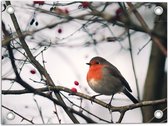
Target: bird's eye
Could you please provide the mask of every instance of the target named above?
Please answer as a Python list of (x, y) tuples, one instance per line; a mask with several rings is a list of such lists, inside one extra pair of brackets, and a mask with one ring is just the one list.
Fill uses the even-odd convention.
[(88, 64), (91, 65), (96, 65), (100, 64), (100, 62), (95, 60), (93, 61), (92, 61)]

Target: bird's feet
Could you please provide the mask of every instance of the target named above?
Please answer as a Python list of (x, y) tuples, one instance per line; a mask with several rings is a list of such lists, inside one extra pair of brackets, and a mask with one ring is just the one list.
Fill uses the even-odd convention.
[(110, 112), (112, 107), (111, 103), (110, 101), (106, 106), (107, 107)]
[(90, 97), (91, 103), (94, 101), (95, 97), (102, 95), (100, 94), (96, 94), (98, 95), (94, 95)]
[(96, 96), (95, 95), (90, 97), (91, 102), (92, 104)]
[(109, 110), (110, 111), (112, 107), (111, 102), (112, 104), (112, 100), (114, 95), (113, 94), (110, 100), (110, 101), (106, 106)]

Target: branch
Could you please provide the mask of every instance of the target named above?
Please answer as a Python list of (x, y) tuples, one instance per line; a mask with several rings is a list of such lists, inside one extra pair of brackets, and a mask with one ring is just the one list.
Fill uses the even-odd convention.
[[(18, 35), (19, 36), (21, 36), (19, 39), (23, 48), (25, 51), (30, 60), (30, 61), (39, 71), (46, 79), (48, 85), (50, 85), (54, 86), (54, 82), (53, 81), (47, 72), (43, 67), (34, 57), (29, 49), (29, 48), (26, 42), (25, 41), (24, 37), (21, 37), (23, 36), (20, 28), (16, 18), (15, 14), (10, 14), (11, 18), (15, 28)], [(79, 122), (73, 114), (69, 111), (68, 111), (66, 107), (63, 107), (65, 111), (74, 123), (79, 123)], [(62, 98), (58, 92), (54, 92), (58, 100), (57, 102), (59, 101), (63, 106), (67, 106), (66, 105)], [(6, 1), (7, 6), (8, 5), (11, 5), (10, 1)]]
[[(81, 18), (88, 15), (92, 15), (90, 14), (84, 14), (86, 15), (81, 15), (77, 17), (73, 17), (69, 16), (68, 17), (64, 16), (63, 18), (67, 19), (66, 20), (59, 22), (58, 22), (51, 24), (45, 26), (36, 30), (32, 31), (26, 31), (22, 33), (23, 36), (14, 35), (14, 36), (6, 38), (3, 40), (2, 41), (2, 46), (5, 46), (6, 45), (11, 41), (21, 37), (26, 37), (27, 35), (31, 35), (37, 32), (47, 28), (52, 28), (60, 24), (68, 22), (73, 19), (85, 20), (83, 19), (85, 18)], [(135, 31), (143, 32), (147, 33), (146, 32), (141, 26), (139, 26), (132, 22), (129, 22), (129, 28)], [(40, 12), (55, 16), (58, 16), (58, 13), (57, 15), (54, 13), (40, 8), (36, 8), (35, 7), (36, 11), (40, 11)], [(119, 23), (116, 19), (114, 20), (116, 20), (115, 25), (122, 26), (120, 27), (125, 27), (125, 24), (125, 23), (127, 23), (122, 20), (121, 19)], [(151, 31), (151, 35), (152, 34), (160, 38), (165, 38), (165, 36), (159, 34), (155, 31)], [(103, 17), (109, 17), (104, 15), (108, 15), (105, 13), (99, 12), (103, 14), (99, 15), (100, 16), (105, 20), (109, 21), (105, 18)], [(87, 18), (87, 21), (96, 21), (94, 20), (90, 20), (90, 19), (88, 20)], [(93, 13), (94, 17), (95, 16), (97, 15)], [(130, 12), (133, 10), (130, 10), (132, 9), (128, 10)], [(113, 19), (112, 15), (110, 18)], [(111, 20), (110, 23), (112, 23)], [(48, 5), (50, 5), (49, 3)], [(62, 5), (61, 3), (60, 5)], [(30, 6), (29, 4), (28, 6)], [(102, 21), (101, 19), (100, 21)], [(14, 34), (13, 32), (12, 34)]]
[[(101, 118), (94, 114), (82, 107), (76, 104), (69, 99), (69, 98), (62, 94), (72, 105), (77, 107), (82, 110), (78, 110), (81, 112), (84, 111), (89, 114), (93, 116), (94, 117), (95, 117), (100, 120), (105, 122), (110, 123), (110, 122), (106, 120)], [(80, 98), (82, 99), (81, 96)], [(71, 94), (72, 94), (72, 93), (71, 92)], [(91, 100), (91, 102), (92, 102), (92, 101)]]
[[(9, 54), (9, 58), (11, 62), (12, 66), (14, 70), (14, 72), (16, 76), (16, 78), (14, 79), (8, 78), (4, 78), (4, 80), (11, 80), (15, 81), (21, 85), (28, 91), (32, 93), (37, 94), (39, 95), (47, 98), (54, 102), (56, 104), (61, 106), (66, 112), (70, 114), (69, 116), (72, 120), (73, 122), (78, 123), (77, 121), (78, 121), (75, 117), (73, 114), (74, 113), (82, 117), (89, 123), (95, 123), (95, 121), (94, 121), (83, 114), (67, 106), (65, 106), (67, 105), (55, 99), (51, 96), (43, 93), (37, 90), (32, 87), (27, 83), (24, 81), (23, 81), (18, 72), (17, 69), (14, 58), (13, 52), (11, 46), (10, 48), (10, 44), (9, 42), (7, 46)], [(5, 27), (4, 23), (2, 21), (2, 29), (5, 35), (5, 36), (9, 36), (9, 34)], [(58, 91), (55, 91), (55, 93), (58, 93)], [(49, 87), (48, 90), (49, 91), (50, 91)], [(74, 116), (74, 118), (72, 117)]]
[[(68, 15), (63, 15), (57, 14), (54, 12), (49, 11), (41, 8), (33, 7), (37, 10), (36, 11), (42, 12), (40, 13), (44, 13), (54, 16), (64, 18), (66, 22), (75, 19), (73, 20), (79, 19), (77, 20), (82, 20), (96, 22), (94, 21), (98, 22), (101, 22), (106, 21), (110, 23), (114, 23), (116, 25), (123, 27), (125, 27), (125, 24), (128, 23), (128, 22), (125, 21), (127, 20), (119, 20), (114, 17), (116, 16), (112, 16), (107, 13), (102, 12), (104, 11), (99, 11), (94, 8), (90, 5), (90, 7), (92, 11), (92, 12), (85, 14), (82, 15), (82, 14), (78, 16), (73, 16), (75, 17)], [(130, 29), (141, 32), (145, 32), (146, 34), (146, 30), (142, 27), (138, 25), (131, 21), (129, 21), (129, 26)], [(165, 36), (158, 34), (159, 33), (155, 31), (151, 31), (152, 34), (158, 36), (160, 38), (164, 38)], [(88, 17), (86, 16), (95, 16), (96, 18), (92, 20), (93, 19), (88, 19), (84, 17)], [(133, 10), (131, 9), (127, 11), (131, 12)], [(96, 17), (100, 17), (104, 19), (99, 19)], [(33, 6), (29, 5), (27, 6), (31, 6), (31, 7)]]
[(31, 123), (31, 124), (35, 124), (34, 123), (33, 121), (26, 118), (21, 115), (13, 110), (8, 108), (9, 107), (7, 107), (3, 105), (2, 106), (2, 107), (14, 113), (23, 119), (22, 120), (22, 121), (25, 120)]
[(121, 123), (122, 120), (126, 112), (126, 110), (122, 110), (124, 111), (120, 111), (120, 115), (119, 119), (117, 123)]
[[(27, 36), (27, 35), (31, 35), (35, 33), (45, 29), (48, 28), (52, 28), (60, 24), (68, 22), (68, 20), (66, 20), (64, 21), (58, 22), (44, 26), (44, 27), (31, 31), (26, 31), (21, 34), (23, 35), (17, 35), (19, 34), (16, 35), (7, 37), (3, 40), (2, 41), (2, 46), (6, 46), (9, 42), (18, 38), (24, 37), (23, 38)], [(12, 34), (14, 34), (13, 32)]]
[[(60, 102), (52, 97), (52, 96), (45, 94), (35, 89), (29, 85), (29, 84), (22, 80), (22, 79), (18, 73), (15, 63), (13, 53), (11, 48), (9, 44), (7, 47), (8, 47), (9, 55), (11, 62), (13, 68), (16, 75), (16, 78), (14, 79), (9, 78), (9, 80), (13, 80), (17, 82), (24, 87), (25, 87), (25, 89), (31, 93), (37, 94), (39, 95), (47, 98), (54, 102), (55, 104), (60, 105), (63, 109), (72, 114), (73, 113), (74, 113), (82, 117), (89, 123), (95, 123), (93, 120), (87, 117), (83, 114), (67, 106), (61, 102)], [(49, 92), (50, 90), (47, 86), (48, 90)], [(5, 78), (6, 81), (8, 78)], [(59, 91), (54, 91), (57, 92)]]
[[(52, 90), (47, 87), (45, 88), (36, 89), (36, 94), (37, 94), (46, 98), (47, 98), (52, 101), (56, 104), (60, 106), (64, 109), (65, 109), (69, 112), (74, 113), (82, 117), (89, 123), (97, 123), (80, 112), (77, 111), (69, 107), (64, 104), (63, 104), (57, 100), (52, 97), (53, 96), (40, 92), (43, 91), (50, 91)], [(14, 90), (10, 93), (10, 90), (5, 91), (1, 91), (5, 94), (11, 94), (11, 93), (14, 94), (14, 91), (17, 95), (16, 91), (17, 92), (20, 92), (18, 94), (31, 93), (35, 93), (30, 91), (30, 90), (25, 89), (23, 90), (19, 90), (21, 91)], [(72, 92), (71, 92), (70, 88), (69, 91), (69, 92), (74, 93)], [(59, 91), (57, 90), (53, 90), (57, 92)]]
[[(57, 87), (50, 87), (50, 90), (54, 91), (54, 90), (58, 92), (59, 91), (63, 91), (71, 94), (72, 95), (78, 96), (85, 99), (89, 100), (98, 104), (104, 107), (110, 109), (108, 110), (112, 110), (112, 112), (116, 111), (120, 112), (120, 117), (117, 123), (120, 123), (122, 120), (126, 112), (129, 110), (135, 109), (139, 107), (150, 106), (161, 104), (163, 104), (167, 103), (167, 98), (161, 99), (160, 100), (146, 101), (140, 102), (136, 104), (134, 104), (123, 106), (118, 107), (110, 106), (108, 105), (110, 104), (104, 103), (104, 102), (97, 99), (93, 99), (92, 96), (89, 96), (79, 92), (75, 93), (74, 93), (69, 89), (65, 87), (59, 86), (55, 86)], [(6, 90), (8, 91), (2, 90), (2, 94), (19, 94), (32, 93), (27, 90), (11, 90), (13, 91)], [(88, 123), (88, 121), (92, 123), (93, 123), (93, 120), (92, 120), (86, 116), (84, 115), (79, 111), (79, 112), (76, 111), (72, 109), (69, 109), (74, 113), (75, 113), (79, 115), (85, 119)], [(42, 88), (36, 89), (39, 91), (43, 92), (48, 91), (49, 88), (47, 86), (46, 88)], [(94, 116), (99, 119), (103, 121), (107, 122), (106, 120), (102, 120), (102, 119), (96, 116), (91, 113), (90, 114), (87, 110), (83, 109), (85, 111), (93, 116)], [(49, 97), (47, 97), (55, 103), (55, 98), (54, 100)], [(82, 114), (83, 115), (82, 116), (80, 115)], [(75, 103), (74, 105), (76, 106)]]
[(37, 100), (34, 98), (33, 99), (35, 102), (37, 106), (41, 119), (43, 123), (44, 124), (45, 124), (44, 119), (43, 117), (41, 108), (38, 104)]
[(137, 18), (140, 23), (144, 29), (151, 37), (154, 43), (155, 42), (156, 43), (158, 47), (162, 52), (166, 57), (167, 55), (167, 50), (166, 49), (162, 44), (158, 38), (159, 37), (157, 37), (153, 35), (152, 34), (148, 26), (140, 14), (136, 9), (132, 3), (131, 2), (127, 2), (128, 5), (133, 12), (134, 14)]
[(58, 114), (56, 104), (54, 104), (55, 109), (54, 113), (56, 116), (58, 120), (59, 124), (61, 124), (61, 120)]
[(136, 87), (138, 96), (137, 96), (139, 101), (140, 101), (140, 97), (139, 86), (136, 72), (135, 67), (134, 59), (133, 56), (132, 47), (131, 38), (130, 31), (131, 30), (127, 29), (128, 37), (129, 46), (130, 50), (129, 48), (131, 60), (133, 72), (134, 74)]
[[(48, 87), (35, 89), (38, 90), (40, 92), (45, 92), (49, 90), (49, 88), (50, 88), (51, 91), (63, 91), (71, 94), (72, 95), (78, 96), (85, 99), (89, 100), (102, 106), (106, 108), (108, 108), (113, 111), (122, 111), (120, 110), (125, 111), (135, 109), (135, 108), (154, 105), (163, 104), (167, 102), (167, 99), (165, 98), (158, 100), (148, 101), (144, 101), (134, 104), (132, 104), (124, 106), (116, 107), (112, 106), (109, 108), (108, 104), (102, 101), (95, 98), (96, 99), (91, 98), (93, 97), (79, 92), (75, 93), (72, 92), (71, 89), (61, 86), (53, 86), (55, 87)], [(23, 90), (2, 90), (2, 94), (5, 95), (10, 95), (8, 94), (15, 95), (16, 95), (28, 93), (33, 93), (25, 89)]]

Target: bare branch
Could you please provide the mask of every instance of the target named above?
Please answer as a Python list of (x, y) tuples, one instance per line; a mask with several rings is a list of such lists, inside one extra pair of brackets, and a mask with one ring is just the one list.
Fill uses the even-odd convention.
[(136, 72), (135, 68), (134, 57), (133, 59), (132, 45), (130, 33), (129, 29), (127, 29), (128, 37), (129, 46), (130, 50), (129, 48), (131, 60), (133, 72), (134, 74), (136, 87), (138, 96), (137, 95), (139, 102), (140, 100), (140, 94), (138, 81)]
[(44, 124), (45, 124), (44, 119), (42, 113), (42, 111), (39, 105), (38, 104), (37, 100), (34, 98), (34, 100), (37, 106), (41, 119), (43, 123)]
[[(34, 57), (29, 49), (29, 48), (25, 41), (23, 37), (20, 37), (19, 39), (22, 45), (22, 46), (30, 60), (33, 65), (38, 69), (40, 73), (44, 75), (47, 81), (47, 84), (52, 85), (54, 85), (54, 82), (53, 81), (47, 72), (43, 67)], [(12, 14), (10, 15), (15, 28), (18, 35), (19, 36), (23, 36), (20, 28), (16, 18), (15, 14)], [(74, 123), (79, 123), (79, 122), (76, 118), (71, 112), (67, 111), (67, 109), (64, 109), (65, 111)], [(55, 92), (55, 94), (58, 99), (58, 101), (60, 101), (63, 106), (66, 106), (62, 98), (58, 92)], [(7, 6), (8, 5), (11, 5), (10, 1), (6, 1)]]
[(132, 3), (131, 2), (127, 2), (128, 5), (135, 15), (141, 24), (142, 26), (145, 30), (151, 37), (154, 43), (155, 42), (158, 46), (158, 47), (166, 57), (167, 55), (167, 51), (165, 47), (164, 47), (162, 43), (158, 38), (159, 37), (157, 37), (153, 35), (152, 34), (148, 26), (140, 14), (136, 9)]
[(2, 106), (2, 107), (14, 113), (20, 117), (23, 119), (21, 120), (25, 120), (31, 123), (31, 124), (35, 124), (34, 123), (33, 121), (26, 118), (22, 116), (22, 115), (15, 111), (3, 105)]
[(117, 123), (121, 123), (122, 120), (124, 116), (126, 111), (124, 110), (125, 111), (120, 111), (120, 116), (118, 121), (117, 122)]
[[(126, 106), (116, 107), (112, 106), (109, 108), (108, 104), (102, 101), (95, 98), (96, 99), (91, 98), (93, 97), (79, 92), (75, 93), (72, 92), (71, 89), (65, 87), (59, 86), (53, 86), (55, 87), (50, 87), (50, 91), (51, 90), (59, 92), (57, 91), (63, 91), (71, 94), (72, 95), (78, 96), (85, 99), (89, 100), (98, 104), (104, 107), (108, 108), (113, 111), (130, 110), (140, 107), (144, 106), (148, 106), (161, 104), (165, 104), (167, 101), (167, 99), (166, 98), (158, 100), (148, 101), (143, 101), (136, 104), (131, 104)], [(2, 94), (6, 95), (9, 94), (16, 94), (14, 95), (29, 93), (33, 93), (29, 91), (25, 89), (26, 90), (2, 90)], [(38, 90), (40, 92), (45, 92), (49, 90), (48, 87), (44, 87), (46, 88), (39, 88), (35, 90)]]

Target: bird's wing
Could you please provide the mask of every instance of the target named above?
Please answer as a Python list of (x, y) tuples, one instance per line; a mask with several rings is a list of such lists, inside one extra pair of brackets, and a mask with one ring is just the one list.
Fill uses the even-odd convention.
[(106, 69), (107, 67), (107, 69), (111, 75), (115, 76), (115, 77), (119, 78), (122, 83), (126, 88), (128, 91), (132, 92), (132, 91), (128, 83), (125, 79), (121, 74), (119, 70), (113, 65), (111, 64), (113, 67), (105, 66)]

